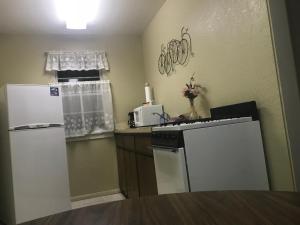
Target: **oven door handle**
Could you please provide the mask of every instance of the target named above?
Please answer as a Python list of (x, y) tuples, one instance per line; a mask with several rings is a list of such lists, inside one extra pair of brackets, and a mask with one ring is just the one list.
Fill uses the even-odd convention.
[(152, 146), (153, 151), (164, 151), (176, 153), (181, 150), (183, 150), (183, 148), (170, 147), (160, 146)]

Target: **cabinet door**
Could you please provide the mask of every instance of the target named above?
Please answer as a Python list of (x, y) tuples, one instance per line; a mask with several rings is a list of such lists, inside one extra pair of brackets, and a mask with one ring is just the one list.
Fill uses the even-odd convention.
[(135, 149), (134, 136), (130, 135), (124, 135), (123, 138), (123, 145), (125, 149), (134, 151)]
[(117, 134), (115, 135), (116, 143), (117, 147), (123, 148), (124, 145), (123, 140), (123, 136), (119, 134)]
[(124, 157), (124, 150), (120, 148), (117, 148), (117, 154), (118, 166), (119, 182), (120, 190), (122, 194), (126, 197), (128, 196), (126, 180), (126, 171)]
[(127, 151), (123, 151), (124, 155), (124, 159), (126, 175), (127, 191), (128, 194), (127, 195), (128, 198), (139, 198), (138, 176), (137, 173), (136, 156), (134, 152)]
[(154, 160), (152, 156), (143, 155), (141, 154), (137, 154), (137, 163), (139, 180), (140, 194), (141, 198), (142, 196), (157, 195), (157, 185), (155, 171)]
[(146, 155), (153, 156), (153, 151), (151, 145), (151, 136), (149, 135), (139, 135), (135, 136), (135, 143), (136, 151), (139, 153), (145, 154)]

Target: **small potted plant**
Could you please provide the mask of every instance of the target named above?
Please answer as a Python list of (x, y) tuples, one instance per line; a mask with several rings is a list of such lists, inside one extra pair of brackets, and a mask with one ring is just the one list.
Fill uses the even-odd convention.
[(194, 74), (193, 75), (190, 79), (190, 82), (186, 84), (186, 85), (183, 90), (183, 96), (189, 99), (190, 107), (190, 111), (189, 116), (188, 116), (190, 120), (195, 120), (200, 118), (195, 108), (194, 101), (195, 98), (199, 95), (202, 88), (203, 87), (199, 84), (195, 83)]

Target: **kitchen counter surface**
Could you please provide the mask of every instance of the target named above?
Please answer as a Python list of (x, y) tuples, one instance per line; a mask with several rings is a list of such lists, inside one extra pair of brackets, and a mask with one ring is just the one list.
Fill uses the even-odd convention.
[(141, 127), (137, 128), (132, 128), (116, 129), (114, 132), (117, 134), (141, 134), (145, 133), (146, 134), (151, 133), (152, 127)]
[(97, 205), (70, 211), (25, 223), (22, 225), (109, 225), (193, 225), (254, 225), (258, 224), (273, 225), (293, 225), (300, 224), (300, 193), (282, 192), (239, 191), (225, 191), (221, 192), (200, 192), (164, 195), (153, 197), (146, 197), (139, 199), (133, 199), (104, 204)]

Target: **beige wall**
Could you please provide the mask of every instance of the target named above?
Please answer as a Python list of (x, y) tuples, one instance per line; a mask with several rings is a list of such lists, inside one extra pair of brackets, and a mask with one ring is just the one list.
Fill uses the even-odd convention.
[[(182, 90), (191, 75), (195, 72), (197, 81), (207, 88), (206, 99), (198, 99), (198, 109), (203, 117), (209, 114), (207, 105), (212, 107), (245, 101), (256, 100), (261, 113), (262, 127), (265, 147), (273, 190), (294, 190), (288, 147), (283, 118), (271, 36), (266, 3), (264, 0), (243, 0), (239, 1), (225, 0), (167, 0), (145, 31), (143, 37), (143, 45), (146, 80), (154, 87), (155, 97), (158, 102), (164, 104), (165, 110), (173, 115), (185, 113), (188, 109), (188, 101), (182, 97)], [(157, 64), (161, 43), (165, 44), (173, 38), (179, 38), (182, 25), (189, 27), (192, 38), (193, 50), (195, 54), (186, 67), (176, 66), (176, 72), (168, 77), (160, 75), (157, 68)]]
[[(127, 120), (127, 113), (143, 101), (143, 87), (144, 83), (142, 53), (141, 38), (136, 36), (93, 37), (83, 36), (79, 37), (53, 36), (38, 36), (0, 35), (0, 84), (11, 83), (21, 83), (46, 84), (53, 80), (53, 74), (44, 74), (45, 58), (44, 52), (51, 50), (103, 50), (107, 51), (111, 70), (105, 77), (111, 80), (116, 118), (116, 122), (122, 122)], [(79, 142), (74, 142), (68, 145), (69, 172), (70, 176), (71, 195), (76, 196), (111, 190), (119, 188), (118, 184), (115, 145), (113, 138)]]
[(287, 10), (290, 28), (291, 33), (291, 37), (293, 46), (293, 50), (295, 58), (296, 67), (297, 71), (298, 84), (300, 87), (300, 28), (298, 24), (298, 22), (300, 18), (299, 13), (298, 13), (300, 9), (300, 1), (286, 0)]
[(267, 0), (271, 24), (271, 28), (273, 40), (273, 44), (275, 51), (277, 70), (280, 86), (281, 97), (285, 121), (285, 124), (291, 158), (296, 190), (299, 191), (300, 185), (300, 141), (299, 137), (300, 129), (299, 125), (300, 123), (300, 107), (299, 88), (297, 80), (296, 65), (293, 55), (293, 52), (289, 27), (285, 0), (276, 0), (278, 1)]

